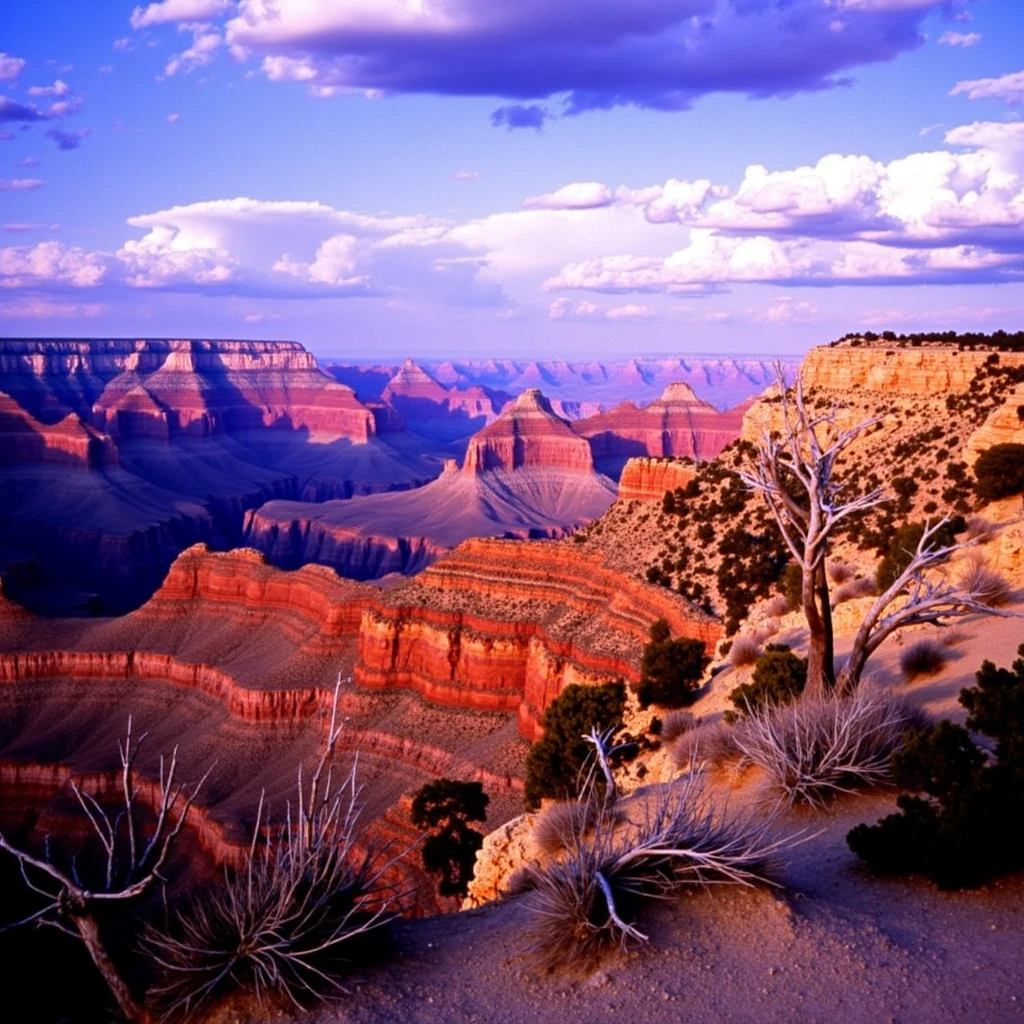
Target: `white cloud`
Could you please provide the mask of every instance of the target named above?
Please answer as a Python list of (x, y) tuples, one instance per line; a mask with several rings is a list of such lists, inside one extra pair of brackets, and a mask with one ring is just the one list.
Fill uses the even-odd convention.
[(172, 112), (167, 115), (165, 119), (167, 123), (171, 124), (175, 124), (179, 122), (181, 118), (180, 113), (176, 112)]
[(782, 326), (798, 323), (808, 323), (816, 320), (819, 312), (818, 307), (809, 301), (797, 300), (789, 296), (781, 296), (775, 299), (762, 309), (750, 312), (752, 319), (769, 324)]
[(35, 320), (42, 320), (92, 318), (99, 316), (106, 312), (108, 307), (101, 303), (75, 303), (54, 301), (41, 297), (21, 298), (8, 301), (0, 301), (0, 319)]
[(4, 52), (0, 52), (0, 81), (10, 81), (16, 79), (27, 64), (25, 59), (12, 56)]
[(466, 170), (458, 170), (452, 174), (452, 178), (457, 181), (468, 181), (477, 179), (481, 176), (479, 172)]
[(45, 96), (50, 96), (59, 97), (67, 95), (70, 91), (70, 86), (64, 81), (57, 79), (52, 86), (33, 86), (27, 89), (27, 94), (34, 97)]
[(978, 33), (973, 32), (969, 33), (962, 33), (951, 31), (946, 31), (938, 39), (938, 44), (955, 47), (968, 48), (975, 46), (981, 41), (982, 36)]
[(129, 37), (125, 37), (114, 40), (113, 47), (118, 50), (126, 50), (129, 48), (131, 41)]
[(39, 179), (29, 178), (22, 178), (12, 179), (0, 178), (0, 192), (16, 192), (33, 190), (43, 186), (43, 181)]
[(646, 320), (654, 317), (654, 313), (648, 306), (641, 304), (632, 303), (621, 306), (609, 308), (605, 313), (606, 318), (613, 321)]
[(992, 98), (1001, 99), (1012, 105), (1020, 104), (1024, 98), (1024, 70), (1003, 75), (997, 78), (985, 78), (958, 82), (950, 92), (950, 96), (964, 95), (971, 100)]
[(553, 301), (548, 308), (548, 318), (555, 320), (578, 321), (637, 321), (650, 319), (656, 314), (644, 304), (629, 304), (608, 308), (604, 308), (589, 300), (575, 301), (562, 297)]
[(48, 241), (29, 247), (14, 247), (0, 248), (0, 287), (14, 289), (28, 288), (41, 284), (64, 284), (77, 289), (94, 287), (104, 279), (107, 270), (106, 261), (102, 254), (89, 251), (54, 241)]
[(168, 76), (173, 76), (180, 72), (188, 74), (196, 68), (210, 63), (224, 41), (220, 33), (209, 24), (200, 23), (196, 24), (184, 24), (179, 26), (179, 31), (191, 31), (193, 36), (192, 45), (180, 53), (171, 57), (165, 66), (164, 73)]
[(130, 17), (130, 26), (136, 30), (161, 23), (207, 20), (225, 12), (230, 5), (229, 0), (161, 0), (161, 2), (154, 2), (145, 7), (136, 7)]
[(579, 182), (566, 185), (551, 193), (530, 197), (522, 202), (523, 209), (540, 209), (561, 210), (590, 209), (609, 205), (613, 198), (611, 190), (605, 185), (598, 182)]

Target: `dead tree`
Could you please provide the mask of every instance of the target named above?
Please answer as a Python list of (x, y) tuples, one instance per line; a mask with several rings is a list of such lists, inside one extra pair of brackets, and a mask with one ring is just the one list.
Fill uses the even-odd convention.
[(964, 583), (957, 585), (929, 574), (941, 563), (947, 561), (952, 554), (976, 543), (971, 541), (946, 546), (936, 545), (936, 539), (949, 519), (943, 518), (927, 524), (915, 549), (906, 567), (883, 594), (878, 596), (856, 634), (850, 656), (840, 674), (839, 685), (843, 692), (852, 692), (859, 683), (867, 660), (890, 635), (905, 627), (921, 624), (947, 625), (952, 620), (976, 613), (1012, 617), (1014, 613), (992, 607), (988, 601), (984, 583), (976, 584), (977, 590)]
[(29, 923), (51, 927), (82, 941), (112, 993), (124, 1017), (132, 1022), (146, 1020), (145, 1012), (110, 957), (97, 920), (102, 908), (137, 900), (163, 878), (162, 873), (175, 842), (185, 824), (188, 812), (210, 771), (191, 789), (177, 780), (177, 746), (168, 760), (161, 754), (154, 823), (148, 828), (141, 810), (135, 763), (147, 733), (134, 740), (130, 716), (125, 741), (119, 743), (121, 800), (116, 812), (105, 808), (98, 799), (72, 781), (71, 788), (103, 852), (96, 865), (86, 865), (73, 856), (67, 870), (55, 864), (47, 841), (41, 858), (19, 848), (0, 833), (0, 848), (17, 859), (25, 886), (46, 901), (43, 907), (21, 920), (5, 926), (4, 931)]
[(878, 421), (871, 418), (849, 429), (839, 429), (837, 410), (815, 415), (807, 407), (801, 378), (798, 374), (792, 392), (787, 387), (780, 364), (775, 365), (782, 419), (773, 430), (771, 424), (764, 427), (754, 458), (740, 476), (748, 486), (763, 496), (802, 575), (801, 605), (809, 630), (807, 692), (820, 695), (835, 686), (835, 675), (831, 607), (825, 563), (830, 544), (839, 527), (852, 516), (891, 500), (880, 488), (863, 495), (844, 498), (835, 475), (836, 462), (849, 445)]
[[(871, 418), (845, 430), (839, 427), (837, 409), (816, 415), (808, 409), (800, 376), (790, 391), (776, 365), (782, 423), (765, 427), (750, 466), (740, 474), (745, 483), (764, 497), (802, 574), (802, 608), (808, 627), (808, 670), (806, 691), (813, 697), (836, 687), (830, 593), (824, 564), (831, 544), (839, 528), (852, 516), (891, 500), (882, 488), (860, 496), (844, 496), (842, 483), (836, 477), (837, 460), (853, 441), (879, 421)], [(943, 546), (936, 541), (948, 519), (939, 519), (927, 524), (906, 568), (885, 592), (878, 597), (856, 634), (851, 654), (838, 681), (843, 692), (850, 692), (859, 684), (867, 659), (891, 634), (907, 626), (928, 623), (942, 626), (952, 619), (978, 612), (1009, 616), (986, 603), (982, 592), (936, 580), (929, 574), (952, 554), (974, 542)]]

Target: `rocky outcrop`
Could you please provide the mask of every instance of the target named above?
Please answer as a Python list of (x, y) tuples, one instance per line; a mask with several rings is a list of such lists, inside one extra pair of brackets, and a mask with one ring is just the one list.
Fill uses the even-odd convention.
[(465, 473), (478, 474), (495, 469), (511, 470), (534, 467), (572, 472), (593, 473), (593, 461), (589, 447), (566, 422), (557, 417), (548, 401), (538, 389), (527, 389), (492, 423), (473, 437), (466, 454), (463, 469)]
[(711, 651), (720, 637), (720, 626), (694, 610), (677, 596), (608, 569), (596, 558), (583, 557), (568, 544), (474, 540), (464, 544), (408, 584), (384, 592), (365, 611), (360, 629), (356, 681), (365, 686), (412, 688), (432, 702), (497, 711), (516, 711), (523, 736), (536, 738), (542, 713), (568, 683), (592, 684), (618, 678), (638, 682), (640, 655), (652, 621), (665, 616), (676, 635), (700, 638)]
[(676, 382), (668, 385), (660, 398), (643, 408), (627, 401), (604, 413), (578, 421), (575, 430), (589, 441), (595, 462), (607, 471), (617, 476), (627, 458), (641, 456), (659, 457), (685, 456), (696, 459), (711, 459), (739, 435), (746, 403), (723, 413), (699, 399), (688, 384)]
[[(853, 347), (845, 345), (816, 347), (808, 353), (802, 365), (804, 387), (843, 392), (859, 390), (910, 397), (932, 398), (954, 392), (967, 390), (976, 372), (992, 354), (984, 351), (959, 351), (954, 347), (942, 348), (884, 347), (874, 346)], [(999, 353), (1000, 364), (1008, 366), (1024, 366), (1024, 353)]]
[(0, 391), (0, 466), (27, 464), (48, 464), (89, 468), (117, 464), (117, 452), (111, 438), (84, 424), (72, 413), (52, 424), (42, 423), (21, 407), (8, 395)]
[(655, 500), (662, 501), (666, 492), (684, 488), (696, 477), (695, 468), (692, 463), (667, 459), (645, 458), (631, 458), (626, 462), (619, 481), (618, 500)]
[(1015, 443), (1019, 444), (1024, 443), (1024, 421), (1018, 411), (1024, 404), (1024, 385), (1019, 385), (1007, 394), (1002, 404), (992, 411), (980, 428), (970, 436), (964, 450), (964, 457), (971, 467), (983, 451), (997, 444)]

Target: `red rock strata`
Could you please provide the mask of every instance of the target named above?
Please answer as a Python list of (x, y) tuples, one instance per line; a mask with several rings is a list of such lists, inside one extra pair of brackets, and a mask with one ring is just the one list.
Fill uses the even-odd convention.
[(407, 686), (434, 702), (493, 711), (517, 711), (521, 734), (531, 739), (539, 735), (541, 714), (569, 682), (592, 684), (620, 677), (631, 683), (639, 680), (639, 659), (651, 622), (664, 616), (676, 635), (700, 638), (710, 650), (720, 637), (720, 624), (702, 616), (674, 594), (627, 577), (561, 543), (475, 540), (466, 542), (409, 583), (384, 592), (366, 608), (360, 630), (355, 679), (364, 686)]
[(687, 456), (698, 459), (711, 459), (739, 435), (744, 412), (749, 402), (722, 413), (706, 402), (701, 401), (686, 383), (669, 384), (660, 398), (641, 409), (631, 402), (625, 402), (604, 413), (578, 421), (575, 430), (590, 442), (595, 460), (599, 463), (635, 456)]
[(532, 467), (586, 473), (593, 473), (593, 461), (588, 444), (579, 437), (567, 423), (556, 416), (549, 402), (538, 389), (527, 389), (494, 421), (474, 436), (467, 451), (463, 468), (466, 473), (476, 474), (494, 469), (511, 470)]
[(693, 464), (667, 459), (643, 458), (631, 458), (626, 463), (619, 481), (618, 500), (662, 500), (666, 491), (673, 491), (678, 488), (683, 488), (695, 478), (695, 470)]
[(86, 468), (117, 463), (117, 453), (110, 438), (81, 423), (73, 413), (51, 425), (43, 424), (20, 406), (8, 395), (0, 391), (0, 466), (39, 463), (67, 465)]

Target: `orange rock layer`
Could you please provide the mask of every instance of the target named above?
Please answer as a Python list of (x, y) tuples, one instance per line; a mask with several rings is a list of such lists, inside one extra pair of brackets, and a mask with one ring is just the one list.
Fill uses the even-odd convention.
[(695, 470), (693, 464), (667, 459), (643, 458), (631, 458), (626, 463), (619, 481), (618, 500), (662, 500), (666, 492), (685, 487), (695, 478)]

